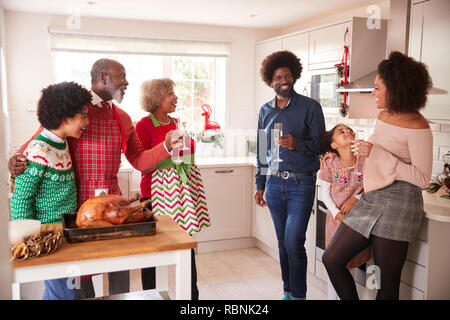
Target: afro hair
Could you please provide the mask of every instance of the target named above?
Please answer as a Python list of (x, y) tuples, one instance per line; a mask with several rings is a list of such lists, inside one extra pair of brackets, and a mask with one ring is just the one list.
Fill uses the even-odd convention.
[(425, 106), (427, 99), (428, 90), (432, 87), (432, 80), (428, 72), (426, 65), (398, 51), (392, 51), (387, 59), (383, 60), (378, 66), (377, 71), (379, 76), (383, 81), (386, 87), (387, 110), (391, 112), (414, 112), (419, 110)]
[(68, 118), (72, 118), (77, 114), (83, 112), (83, 107), (90, 103), (92, 98), (91, 93), (80, 85), (74, 82), (63, 82), (56, 84), (50, 85), (42, 90), (42, 94), (38, 103), (37, 116), (39, 121), (44, 128), (51, 130), (59, 128), (63, 120)]
[(285, 67), (290, 70), (294, 79), (294, 82), (300, 78), (302, 70), (302, 65), (299, 58), (296, 55), (289, 51), (278, 51), (274, 52), (266, 57), (261, 64), (260, 73), (262, 80), (269, 86), (271, 86), (273, 75), (276, 70), (281, 67)]

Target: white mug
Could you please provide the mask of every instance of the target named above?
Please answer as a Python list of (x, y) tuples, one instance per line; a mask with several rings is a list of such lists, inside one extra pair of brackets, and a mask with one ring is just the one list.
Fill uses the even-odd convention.
[(95, 189), (95, 196), (106, 195), (108, 194), (108, 188), (104, 188), (106, 189)]

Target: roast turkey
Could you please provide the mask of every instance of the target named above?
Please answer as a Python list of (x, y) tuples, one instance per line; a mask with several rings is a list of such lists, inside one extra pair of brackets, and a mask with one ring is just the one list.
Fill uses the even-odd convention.
[(145, 208), (150, 201), (150, 199), (141, 203), (133, 204), (139, 197), (139, 194), (129, 200), (124, 198), (119, 195), (102, 195), (88, 199), (79, 209), (77, 214), (76, 223), (79, 228), (108, 226), (131, 223), (135, 223), (149, 221), (154, 213)]

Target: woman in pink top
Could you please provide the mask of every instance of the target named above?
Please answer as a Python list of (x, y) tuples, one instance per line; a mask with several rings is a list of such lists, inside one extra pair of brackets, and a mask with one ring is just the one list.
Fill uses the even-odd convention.
[(374, 132), (368, 141), (359, 140), (354, 143), (352, 151), (366, 158), (364, 169), (364, 192), (361, 198), (346, 216), (333, 237), (322, 258), (333, 286), (341, 299), (358, 299), (355, 283), (351, 275), (346, 268), (347, 263), (359, 252), (371, 243), (375, 266), (379, 267), (380, 272), (375, 274), (376, 278), (382, 280), (377, 285), (378, 291), (376, 299), (398, 299), (401, 272), (406, 258), (409, 242), (413, 241), (420, 227), (424, 215), (421, 189), (429, 183), (432, 169), (432, 134), (427, 121), (418, 111), (425, 106), (427, 93), (431, 85), (431, 80), (425, 65), (397, 52), (391, 52), (389, 59), (383, 60), (378, 66), (378, 72), (372, 94), (376, 99), (377, 108), (382, 109), (378, 116)]

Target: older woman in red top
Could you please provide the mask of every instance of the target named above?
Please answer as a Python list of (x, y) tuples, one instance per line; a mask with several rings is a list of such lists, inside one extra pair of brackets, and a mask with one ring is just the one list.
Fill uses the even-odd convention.
[[(162, 160), (155, 169), (142, 174), (141, 186), (141, 201), (151, 198), (152, 210), (156, 215), (168, 215), (189, 234), (197, 233), (204, 227), (210, 225), (204, 189), (199, 169), (194, 163), (194, 153), (195, 141), (189, 138), (186, 150), (182, 150), (182, 145), (172, 151), (172, 158)], [(165, 139), (167, 132), (177, 129), (179, 123), (168, 115), (175, 111), (178, 98), (174, 91), (175, 83), (170, 79), (154, 79), (143, 83), (141, 89), (141, 105), (149, 114), (138, 122), (135, 129), (143, 147), (149, 149), (156, 147)], [(142, 269), (142, 282), (144, 290), (155, 288), (154, 268)], [(198, 300), (197, 280), (194, 251), (192, 248), (192, 300)]]

